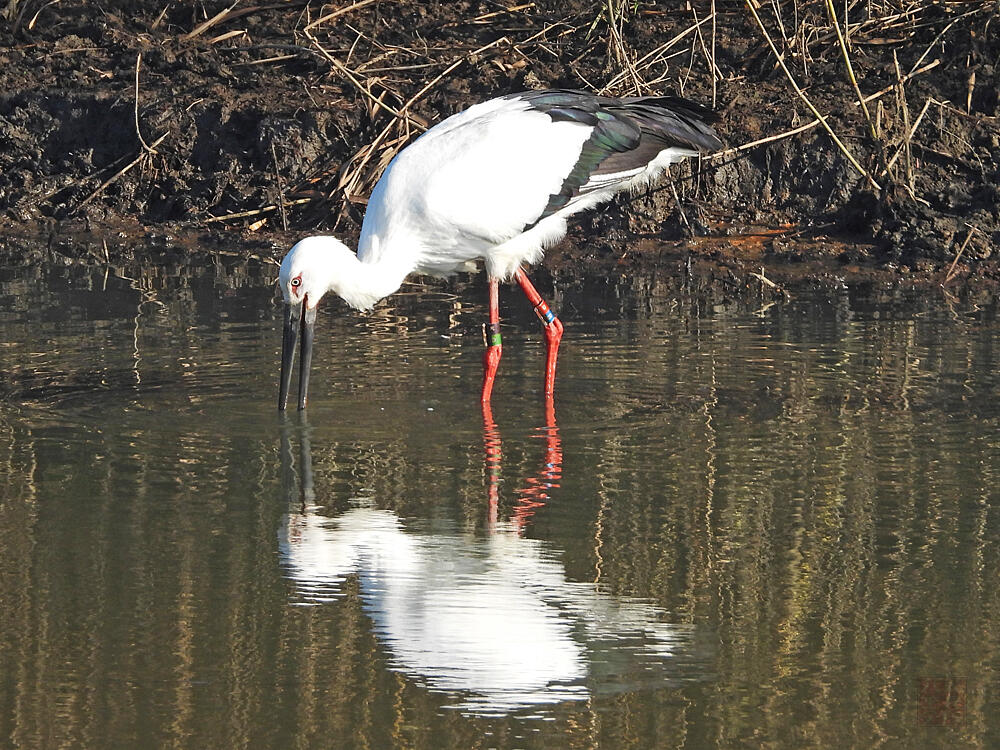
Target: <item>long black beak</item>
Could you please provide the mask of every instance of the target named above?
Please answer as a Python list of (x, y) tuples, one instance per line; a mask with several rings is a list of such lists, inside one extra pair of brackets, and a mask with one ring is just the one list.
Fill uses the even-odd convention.
[(299, 369), (299, 395), (298, 410), (306, 409), (308, 395), (308, 385), (311, 366), (316, 315), (316, 307), (310, 308), (307, 303), (287, 304), (285, 312), (278, 407), (282, 412), (286, 409), (291, 380), (293, 360), (300, 329), (302, 336)]

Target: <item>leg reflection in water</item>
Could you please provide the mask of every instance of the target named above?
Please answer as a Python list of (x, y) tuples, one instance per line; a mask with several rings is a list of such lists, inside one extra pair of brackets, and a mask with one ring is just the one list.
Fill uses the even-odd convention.
[[(549, 499), (551, 489), (559, 487), (563, 458), (562, 447), (552, 398), (546, 400), (545, 425), (536, 429), (536, 434), (544, 439), (544, 457), (539, 471), (524, 478), (523, 485), (514, 491), (515, 501), (510, 516), (510, 524), (520, 534), (538, 509), (542, 508)], [(315, 499), (311, 452), (311, 428), (304, 411), (289, 416), (282, 414), (280, 438), (281, 479), (288, 506), (304, 510), (314, 505)], [(496, 531), (498, 518), (502, 469), (502, 439), (489, 404), (482, 404), (484, 451), (484, 464), (487, 486), (487, 509), (488, 529)], [(298, 435), (298, 456), (296, 460), (293, 436)]]
[[(546, 398), (544, 425), (535, 429), (536, 434), (544, 440), (544, 455), (539, 471), (524, 478), (524, 484), (514, 491), (515, 501), (510, 516), (510, 524), (519, 532), (523, 530), (537, 510), (543, 507), (550, 497), (550, 490), (559, 487), (563, 459), (562, 446), (552, 398)], [(311, 428), (304, 411), (290, 416), (282, 412), (280, 438), (281, 481), (289, 507), (307, 508), (314, 505), (315, 499), (311, 452)], [(498, 519), (502, 465), (502, 441), (499, 429), (493, 417), (490, 404), (482, 404), (484, 451), (484, 464), (487, 486), (487, 517), (490, 530), (495, 530)], [(294, 436), (298, 437), (298, 456), (295, 455)]]
[[(553, 400), (550, 396), (546, 398), (545, 413), (545, 425), (537, 430), (545, 442), (544, 460), (541, 469), (535, 474), (525, 478), (525, 485), (514, 491), (516, 498), (510, 521), (519, 534), (537, 510), (545, 505), (551, 489), (558, 488), (563, 460), (561, 441), (556, 420)], [(500, 497), (499, 487), (501, 482), (502, 464), (502, 440), (489, 403), (484, 401), (482, 407), (489, 527), (492, 531), (496, 527)]]

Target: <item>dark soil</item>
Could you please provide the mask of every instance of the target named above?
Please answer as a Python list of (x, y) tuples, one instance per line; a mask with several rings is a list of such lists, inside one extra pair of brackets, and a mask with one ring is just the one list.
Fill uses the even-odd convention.
[[(123, 237), (182, 235), (216, 247), (237, 232), (274, 251), (307, 232), (334, 231), (346, 240), (356, 239), (366, 196), (386, 161), (421, 128), (485, 98), (530, 88), (564, 87), (615, 93), (675, 93), (712, 103), (711, 48), (715, 47), (715, 99), (727, 153), (678, 168), (671, 183), (581, 218), (570, 238), (546, 258), (550, 268), (595, 273), (662, 262), (664, 243), (701, 236), (682, 251), (780, 275), (805, 272), (832, 281), (856, 273), (942, 281), (945, 275), (978, 283), (1000, 281), (1000, 96), (1000, 3), (992, 0), (851, 6), (850, 57), (863, 94), (883, 93), (869, 103), (873, 128), (858, 105), (824, 1), (768, 5), (759, 13), (797, 81), (848, 149), (879, 184), (878, 190), (859, 174), (821, 126), (738, 151), (738, 147), (808, 124), (814, 116), (795, 93), (747, 6), (731, 0), (717, 0), (714, 32), (709, 20), (712, 2), (540, 1), (535, 3), (372, 1), (309, 28), (310, 22), (350, 4), (133, 1), (96, 4), (9, 0), (0, 40), (0, 220), (5, 234), (90, 229), (104, 252), (110, 227)], [(680, 40), (644, 68), (645, 57), (687, 30)], [(411, 98), (410, 121), (395, 115)], [(106, 251), (129, 253), (130, 238)]]

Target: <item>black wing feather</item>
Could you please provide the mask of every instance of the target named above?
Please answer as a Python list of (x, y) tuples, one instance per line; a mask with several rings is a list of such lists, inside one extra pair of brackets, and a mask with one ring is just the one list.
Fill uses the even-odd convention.
[(573, 121), (593, 127), (591, 135), (583, 145), (580, 155), (558, 193), (552, 195), (541, 215), (533, 222), (525, 227), (525, 231), (564, 207), (574, 198), (586, 192), (585, 186), (591, 178), (643, 169), (664, 149), (674, 147), (689, 149), (693, 151), (715, 151), (723, 145), (710, 124), (719, 118), (710, 110), (689, 100), (674, 96), (612, 98), (565, 90), (544, 90), (512, 95), (507, 98), (527, 100), (532, 109), (546, 113), (555, 121)]

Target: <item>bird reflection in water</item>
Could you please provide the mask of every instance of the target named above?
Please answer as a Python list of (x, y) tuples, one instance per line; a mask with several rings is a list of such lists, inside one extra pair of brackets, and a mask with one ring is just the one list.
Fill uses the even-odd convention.
[[(625, 691), (668, 687), (705, 675), (704, 659), (698, 655), (691, 627), (663, 622), (664, 612), (648, 602), (600, 593), (592, 583), (568, 581), (559, 551), (544, 541), (526, 538), (523, 531), (561, 478), (562, 450), (553, 410), (548, 408), (543, 433), (546, 445), (542, 470), (525, 483), (507, 521), (498, 517), (502, 449), (499, 431), (487, 406), (483, 412), (489, 522), (484, 537), (435, 522), (433, 529), (418, 522), (405, 522), (390, 510), (376, 508), (370, 501), (331, 518), (320, 513), (313, 484), (308, 426), (305, 422), (282, 433), (283, 477), (290, 507), (278, 532), (280, 556), (287, 577), (295, 583), (297, 604), (322, 604), (340, 598), (347, 577), (357, 576), (363, 605), (392, 668), (429, 689), (452, 696), (455, 708), (471, 714), (500, 715)], [(298, 434), (300, 451), (297, 472), (293, 455), (292, 434)]]

